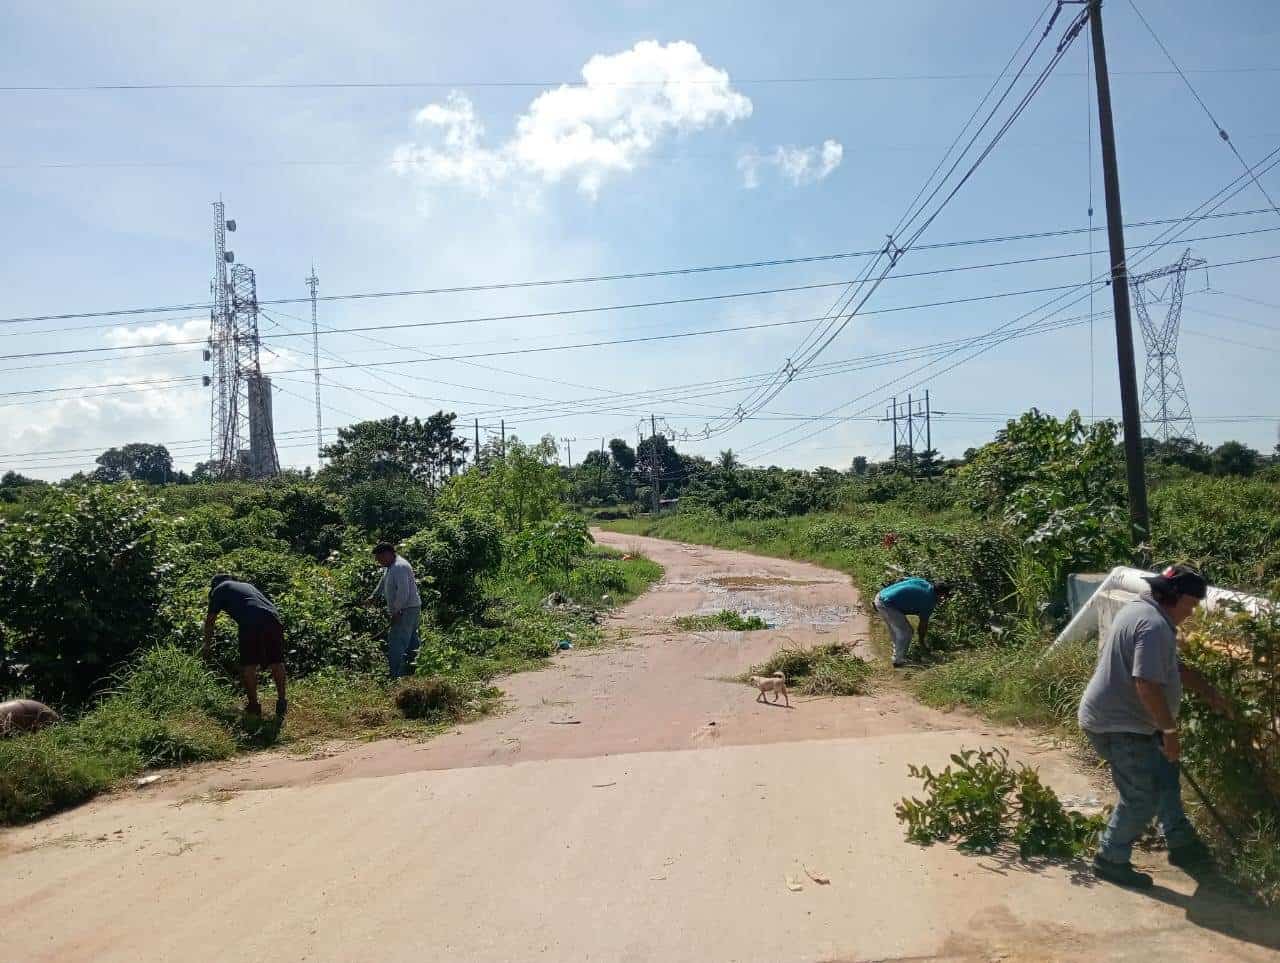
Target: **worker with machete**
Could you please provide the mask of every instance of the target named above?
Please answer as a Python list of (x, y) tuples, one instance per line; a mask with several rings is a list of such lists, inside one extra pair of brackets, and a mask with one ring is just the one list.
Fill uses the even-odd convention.
[(394, 680), (410, 673), (420, 644), (419, 628), (422, 604), (413, 569), (409, 562), (397, 553), (394, 544), (383, 542), (374, 547), (373, 556), (378, 565), (385, 569), (378, 586), (366, 601), (373, 604), (380, 598), (384, 600), (391, 621), (387, 638), (389, 675)]
[(1207, 582), (1199, 573), (1184, 565), (1170, 565), (1157, 575), (1145, 579), (1150, 589), (1120, 608), (1100, 649), (1096, 668), (1081, 700), (1077, 721), (1100, 757), (1108, 763), (1119, 797), (1092, 865), (1099, 879), (1144, 890), (1153, 886), (1153, 877), (1134, 869), (1130, 861), (1132, 846), (1155, 817), (1165, 837), (1170, 863), (1192, 872), (1212, 869), (1212, 855), (1184, 813), (1181, 795), (1178, 713), (1184, 687), (1205, 699), (1214, 711), (1228, 715), (1229, 707), (1221, 693), (1197, 670), (1179, 663), (1176, 628), (1190, 616), (1207, 594)]

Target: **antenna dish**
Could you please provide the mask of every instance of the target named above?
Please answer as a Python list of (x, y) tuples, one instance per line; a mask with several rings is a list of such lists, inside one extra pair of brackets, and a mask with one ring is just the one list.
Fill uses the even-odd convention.
[(226, 263), (234, 263), (235, 257), (233, 251), (228, 250), (224, 252), (224, 259)]
[(236, 223), (234, 219), (228, 219), (226, 222), (226, 229), (230, 232), (236, 232)]

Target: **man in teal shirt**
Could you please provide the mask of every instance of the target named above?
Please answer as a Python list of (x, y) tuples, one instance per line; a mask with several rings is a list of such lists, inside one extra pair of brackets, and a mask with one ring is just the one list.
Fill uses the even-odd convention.
[(919, 577), (910, 577), (880, 590), (872, 604), (888, 626), (893, 642), (893, 666), (898, 669), (904, 665), (913, 634), (913, 629), (905, 616), (917, 615), (919, 626), (919, 639), (922, 645), (925, 641), (930, 617), (939, 602), (945, 599), (952, 590), (951, 584), (944, 581), (933, 582)]

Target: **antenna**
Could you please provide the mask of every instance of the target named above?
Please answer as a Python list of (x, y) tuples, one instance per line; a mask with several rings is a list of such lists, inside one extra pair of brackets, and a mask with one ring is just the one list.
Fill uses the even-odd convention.
[(319, 343), (317, 313), (317, 291), (319, 282), (313, 264), (311, 268), (311, 272), (306, 281), (310, 292), (312, 331), (313, 367), (315, 399), (316, 441), (317, 449), (317, 468), (321, 466), (323, 445), (319, 353)]

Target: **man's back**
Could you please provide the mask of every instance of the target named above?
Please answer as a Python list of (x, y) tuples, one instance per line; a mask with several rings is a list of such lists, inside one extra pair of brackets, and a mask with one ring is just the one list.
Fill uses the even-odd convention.
[(879, 596), (884, 603), (903, 613), (928, 617), (936, 607), (936, 593), (931, 583), (924, 578), (914, 577), (900, 581), (881, 590)]
[(215, 587), (209, 593), (209, 608), (211, 613), (227, 612), (241, 628), (256, 627), (269, 622), (281, 623), (279, 612), (271, 601), (259, 590), (249, 583), (226, 579)]
[(1084, 730), (1097, 733), (1126, 732), (1150, 735), (1159, 727), (1139, 698), (1134, 680), (1141, 679), (1163, 685), (1171, 713), (1176, 717), (1181, 697), (1181, 683), (1178, 667), (1175, 629), (1150, 596), (1143, 596), (1126, 604), (1117, 615), (1100, 650), (1097, 665), (1081, 701), (1077, 719)]

